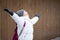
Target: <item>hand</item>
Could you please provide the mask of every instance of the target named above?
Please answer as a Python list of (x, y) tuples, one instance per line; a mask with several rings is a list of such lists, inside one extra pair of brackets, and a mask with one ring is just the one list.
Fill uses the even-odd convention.
[(9, 13), (9, 9), (8, 8), (4, 8), (4, 12), (5, 11)]
[(41, 15), (39, 14), (34, 15), (37, 16), (39, 19)]
[(4, 11), (8, 12), (11, 16), (13, 15), (13, 11), (8, 9), (9, 8), (4, 8)]

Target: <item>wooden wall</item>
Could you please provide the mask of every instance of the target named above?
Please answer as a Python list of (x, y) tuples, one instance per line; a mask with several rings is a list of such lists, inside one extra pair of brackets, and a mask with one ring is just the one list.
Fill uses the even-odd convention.
[(30, 16), (31, 19), (36, 13), (40, 13), (41, 14), (41, 18), (40, 19), (37, 23), (38, 24), (34, 25), (34, 40), (50, 40), (52, 38), (58, 37), (59, 36), (60, 38), (60, 1), (58, 0), (0, 0), (0, 40), (12, 40), (13, 33), (14, 33), (15, 26), (16, 26), (14, 21), (13, 20), (9, 15), (10, 14), (6, 14), (8, 13), (3, 10), (5, 7), (9, 7), (7, 8), (11, 9), (16, 12), (17, 10), (21, 9), (25, 9), (27, 12), (28, 10), (28, 12)]

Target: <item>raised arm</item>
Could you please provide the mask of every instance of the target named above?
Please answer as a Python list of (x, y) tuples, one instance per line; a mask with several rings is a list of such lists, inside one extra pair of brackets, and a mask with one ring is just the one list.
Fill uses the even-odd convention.
[(36, 24), (40, 17), (40, 15), (38, 14), (36, 14), (35, 17), (34, 16), (31, 20), (31, 22), (33, 25)]
[(13, 19), (16, 23), (19, 21), (19, 16), (11, 10), (10, 10), (7, 8), (5, 8), (4, 11), (8, 12)]

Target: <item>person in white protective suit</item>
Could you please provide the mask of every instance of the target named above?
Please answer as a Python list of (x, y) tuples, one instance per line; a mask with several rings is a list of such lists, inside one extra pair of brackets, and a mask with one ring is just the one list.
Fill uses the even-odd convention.
[(18, 39), (16, 40), (33, 40), (33, 30), (34, 32), (33, 26), (39, 19), (40, 15), (39, 17), (39, 14), (35, 15), (31, 20), (29, 17), (29, 15), (27, 11), (23, 10), (23, 9), (16, 12), (16, 13), (11, 10), (10, 10), (7, 8), (3, 9), (10, 14), (12, 18), (16, 23), (17, 25), (17, 29)]

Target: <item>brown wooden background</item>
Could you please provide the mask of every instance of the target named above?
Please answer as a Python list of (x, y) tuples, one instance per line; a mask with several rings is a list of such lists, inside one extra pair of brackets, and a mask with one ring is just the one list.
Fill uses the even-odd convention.
[(35, 28), (34, 33), (34, 40), (50, 40), (51, 38), (60, 37), (60, 1), (58, 0), (0, 0), (0, 40), (12, 40), (13, 33), (16, 25), (15, 24), (15, 23), (9, 15), (10, 14), (6, 14), (8, 13), (3, 10), (5, 7), (9, 7), (7, 8), (11, 9), (16, 12), (17, 10), (21, 9), (25, 9), (27, 12), (28, 10), (28, 12), (30, 16), (31, 19), (36, 13), (40, 13), (41, 14), (41, 18), (40, 19), (37, 23), (38, 24), (34, 25), (34, 30)]

